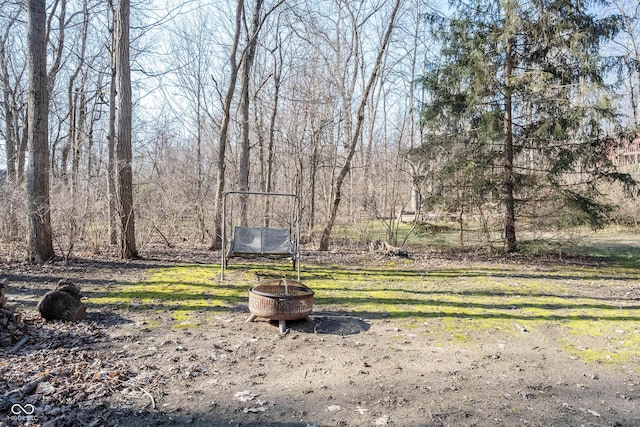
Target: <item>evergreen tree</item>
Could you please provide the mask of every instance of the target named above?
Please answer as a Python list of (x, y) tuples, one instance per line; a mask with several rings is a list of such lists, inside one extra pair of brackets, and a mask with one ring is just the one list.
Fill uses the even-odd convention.
[[(504, 246), (508, 252), (516, 250), (516, 217), (531, 207), (554, 206), (555, 210), (572, 209), (593, 226), (602, 225), (609, 207), (598, 202), (598, 183), (601, 178), (630, 180), (628, 176), (617, 173), (607, 156), (610, 141), (602, 127), (615, 118), (615, 112), (608, 99), (609, 89), (605, 83), (606, 62), (600, 51), (601, 45), (615, 35), (620, 22), (616, 16), (596, 17), (589, 8), (605, 2), (566, 0), (473, 0), (469, 3), (451, 0), (451, 18), (429, 16), (432, 33), (440, 43), (438, 59), (430, 63), (421, 81), (430, 99), (421, 112), (426, 131), (423, 145), (412, 155), (431, 156), (436, 152), (449, 152), (449, 158), (439, 162), (432, 173), (445, 183), (441, 172), (456, 169), (473, 177), (473, 185), (466, 188), (470, 194), (482, 195), (485, 204), (499, 198), (504, 210)], [(452, 153), (465, 155), (465, 159), (453, 158)], [(453, 194), (442, 185), (443, 194)]]

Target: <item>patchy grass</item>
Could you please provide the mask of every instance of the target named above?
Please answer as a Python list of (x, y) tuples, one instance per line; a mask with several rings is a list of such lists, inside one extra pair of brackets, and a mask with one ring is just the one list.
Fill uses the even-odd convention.
[(170, 312), (173, 320), (173, 327), (178, 328), (196, 327), (201, 323), (194, 314), (226, 312), (235, 305), (245, 301), (248, 288), (245, 284), (235, 284), (231, 282), (217, 283), (220, 267), (215, 265), (185, 265), (176, 267), (151, 270), (144, 280), (134, 283), (122, 283), (117, 285), (108, 293), (90, 298), (88, 302), (93, 305), (127, 309), (155, 310)]
[(575, 251), (579, 255), (602, 258), (607, 260), (611, 264), (615, 264), (621, 267), (630, 268), (638, 268), (640, 265), (640, 249), (639, 238), (637, 234), (626, 232), (613, 232), (601, 232), (596, 236), (592, 236), (577, 247)]
[[(462, 345), (473, 343), (477, 335), (499, 333), (505, 335), (533, 333), (550, 327), (560, 331), (557, 340), (559, 346), (570, 354), (586, 361), (615, 362), (640, 361), (640, 301), (629, 293), (640, 280), (640, 255), (633, 247), (627, 247), (622, 251), (613, 251), (618, 255), (599, 267), (564, 265), (541, 266), (513, 264), (487, 264), (444, 267), (425, 270), (406, 259), (372, 267), (303, 264), (303, 282), (316, 292), (315, 301), (317, 310), (349, 313), (367, 319), (388, 318), (407, 330), (423, 324), (428, 325), (429, 333), (443, 334), (443, 340)], [(219, 281), (219, 265), (187, 265), (150, 271), (148, 276), (140, 282), (119, 284), (113, 291), (90, 298), (90, 304), (132, 309), (169, 311), (173, 320), (173, 327), (197, 327), (210, 315), (217, 315), (238, 306), (245, 307), (249, 288), (262, 281), (280, 277), (296, 278), (291, 266), (283, 263), (269, 264), (243, 263), (229, 266), (225, 282)], [(600, 250), (600, 255), (611, 249), (607, 246)]]

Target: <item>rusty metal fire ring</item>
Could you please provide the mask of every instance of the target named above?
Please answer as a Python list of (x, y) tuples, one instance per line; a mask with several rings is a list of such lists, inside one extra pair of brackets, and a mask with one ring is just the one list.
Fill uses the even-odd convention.
[(313, 307), (313, 299), (314, 293), (311, 289), (299, 282), (285, 279), (264, 282), (250, 289), (249, 294), (249, 310), (253, 316), (266, 318), (274, 320), (295, 320), (305, 318), (311, 314)]

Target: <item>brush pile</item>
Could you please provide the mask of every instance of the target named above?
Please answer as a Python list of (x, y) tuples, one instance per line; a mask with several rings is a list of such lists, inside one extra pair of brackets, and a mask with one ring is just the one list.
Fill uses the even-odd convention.
[(394, 257), (409, 258), (408, 252), (400, 247), (392, 245), (386, 240), (377, 240), (369, 243), (369, 251), (373, 253), (377, 253), (386, 256), (390, 257)]
[(5, 347), (19, 343), (24, 339), (25, 334), (23, 321), (23, 314), (17, 311), (16, 305), (8, 305), (8, 298), (6, 295), (7, 284), (6, 280), (0, 280), (0, 347)]

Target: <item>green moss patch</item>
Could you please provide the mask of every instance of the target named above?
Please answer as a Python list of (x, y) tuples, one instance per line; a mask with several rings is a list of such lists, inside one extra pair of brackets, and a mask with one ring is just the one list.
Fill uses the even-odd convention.
[(139, 282), (118, 284), (107, 293), (89, 298), (88, 303), (94, 306), (104, 306), (132, 310), (147, 310), (168, 313), (173, 320), (173, 326), (177, 328), (197, 327), (208, 314), (226, 312), (234, 306), (246, 301), (248, 289), (247, 283), (228, 281), (221, 283), (218, 279), (220, 267), (212, 265), (186, 265), (176, 267), (150, 270), (148, 276)]
[[(373, 267), (304, 264), (303, 269), (303, 282), (315, 291), (314, 302), (317, 310), (347, 313), (366, 319), (392, 319), (399, 327), (417, 330), (425, 324), (430, 334), (443, 334), (440, 339), (460, 345), (473, 344), (476, 335), (499, 333), (518, 337), (550, 327), (563, 332), (557, 338), (558, 346), (571, 354), (589, 361), (609, 362), (626, 361), (640, 361), (640, 305), (636, 299), (624, 296), (640, 281), (640, 269), (619, 264), (597, 268), (576, 266), (539, 267), (516, 265), (476, 265), (435, 268), (428, 270), (418, 268), (408, 261)], [(147, 277), (136, 283), (122, 283), (106, 294), (91, 298), (89, 304), (115, 306), (121, 308), (164, 311), (170, 313), (174, 327), (197, 327), (208, 315), (227, 311), (235, 306), (247, 304), (249, 288), (262, 281), (284, 277), (296, 279), (295, 272), (285, 263), (242, 263), (229, 266), (225, 281), (219, 281), (219, 265), (188, 265), (150, 271)]]

